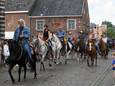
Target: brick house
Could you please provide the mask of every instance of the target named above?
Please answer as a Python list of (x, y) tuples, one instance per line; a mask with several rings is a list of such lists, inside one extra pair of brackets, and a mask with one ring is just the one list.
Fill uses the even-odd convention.
[(56, 31), (60, 28), (64, 29), (66, 31), (70, 31), (74, 34), (81, 30), (86, 31), (88, 30), (89, 26), (89, 16), (88, 5), (87, 0), (6, 0), (6, 10), (5, 14), (6, 22), (6, 32), (12, 31), (11, 32), (15, 30), (17, 24), (17, 20), (20, 18), (21, 18), (25, 19), (26, 23), (31, 29), (30, 29), (32, 34), (37, 35), (40, 31), (40, 33), (43, 32), (43, 28), (44, 24), (47, 24), (49, 27), (49, 29), (55, 32)]

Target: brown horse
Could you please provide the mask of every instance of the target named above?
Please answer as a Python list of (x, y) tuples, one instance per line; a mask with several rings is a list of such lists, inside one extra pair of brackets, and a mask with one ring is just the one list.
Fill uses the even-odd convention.
[[(97, 65), (97, 55), (96, 51), (95, 42), (94, 40), (88, 40), (87, 47), (86, 46), (87, 59), (87, 65), (90, 66), (90, 65), (93, 66), (95, 62), (95, 65)], [(90, 62), (91, 62), (91, 63), (90, 64)]]
[(109, 51), (107, 45), (103, 40), (102, 37), (99, 42), (99, 47), (102, 58), (107, 58), (108, 52)]

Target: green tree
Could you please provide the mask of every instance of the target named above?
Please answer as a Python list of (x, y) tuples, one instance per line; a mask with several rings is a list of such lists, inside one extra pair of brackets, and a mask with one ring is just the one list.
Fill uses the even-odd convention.
[(113, 27), (113, 24), (109, 21), (104, 21), (103, 20), (102, 24), (103, 26), (103, 24), (108, 26), (106, 27)]
[(111, 38), (114, 38), (115, 40), (115, 28), (113, 24), (109, 21), (104, 21), (101, 23), (107, 25), (107, 36)]

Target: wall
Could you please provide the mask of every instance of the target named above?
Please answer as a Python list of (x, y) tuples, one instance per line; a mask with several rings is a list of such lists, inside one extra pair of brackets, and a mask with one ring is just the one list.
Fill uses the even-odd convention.
[(5, 20), (6, 24), (5, 22), (5, 28), (6, 26), (5, 31), (9, 32), (7, 31), (15, 31), (16, 28), (18, 24), (18, 20), (21, 18), (23, 18), (24, 19), (27, 26), (30, 26), (30, 22), (29, 17), (27, 13), (6, 13), (5, 16)]
[(50, 30), (54, 32), (58, 31), (60, 27), (61, 28), (63, 28), (66, 32), (67, 30), (67, 19), (76, 19), (77, 23), (76, 26), (77, 28), (73, 30), (68, 30), (72, 32), (72, 34), (76, 34), (82, 27), (83, 29), (82, 24), (81, 19), (82, 21), (81, 17), (63, 17), (57, 18), (59, 17), (55, 18), (51, 17), (52, 18), (45, 17), (47, 18), (31, 18), (30, 21), (31, 28), (32, 34), (37, 35), (39, 32), (36, 31), (36, 20), (40, 19), (44, 19), (46, 24), (48, 25)]

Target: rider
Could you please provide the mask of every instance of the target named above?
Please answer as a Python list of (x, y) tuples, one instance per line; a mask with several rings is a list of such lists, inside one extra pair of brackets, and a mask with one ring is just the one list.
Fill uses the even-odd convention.
[(72, 36), (71, 38), (72, 32), (69, 31), (68, 34), (68, 40), (73, 46), (72, 40)]
[(23, 19), (19, 19), (18, 22), (18, 26), (15, 31), (13, 41), (14, 39), (17, 43), (21, 44), (20, 43), (22, 44), (22, 48), (27, 52), (28, 56), (28, 58), (27, 58), (30, 64), (32, 61), (33, 61), (31, 53), (31, 49), (29, 45), (30, 29), (25, 25), (25, 21)]
[(50, 34), (50, 30), (48, 29), (48, 25), (45, 24), (44, 27), (43, 35), (43, 39), (45, 42), (46, 46), (50, 47), (48, 46), (52, 45), (51, 41), (49, 39)]
[(94, 33), (92, 32), (90, 33), (89, 34), (88, 39), (90, 40), (94, 40), (95, 42), (95, 46), (98, 54), (99, 53), (100, 55), (99, 43), (99, 37), (96, 37)]
[(85, 36), (82, 30), (79, 32), (78, 40), (78, 44), (80, 40), (83, 40), (84, 42)]
[(64, 38), (66, 34), (66, 32), (60, 28), (60, 29), (56, 34), (61, 41), (64, 41)]

